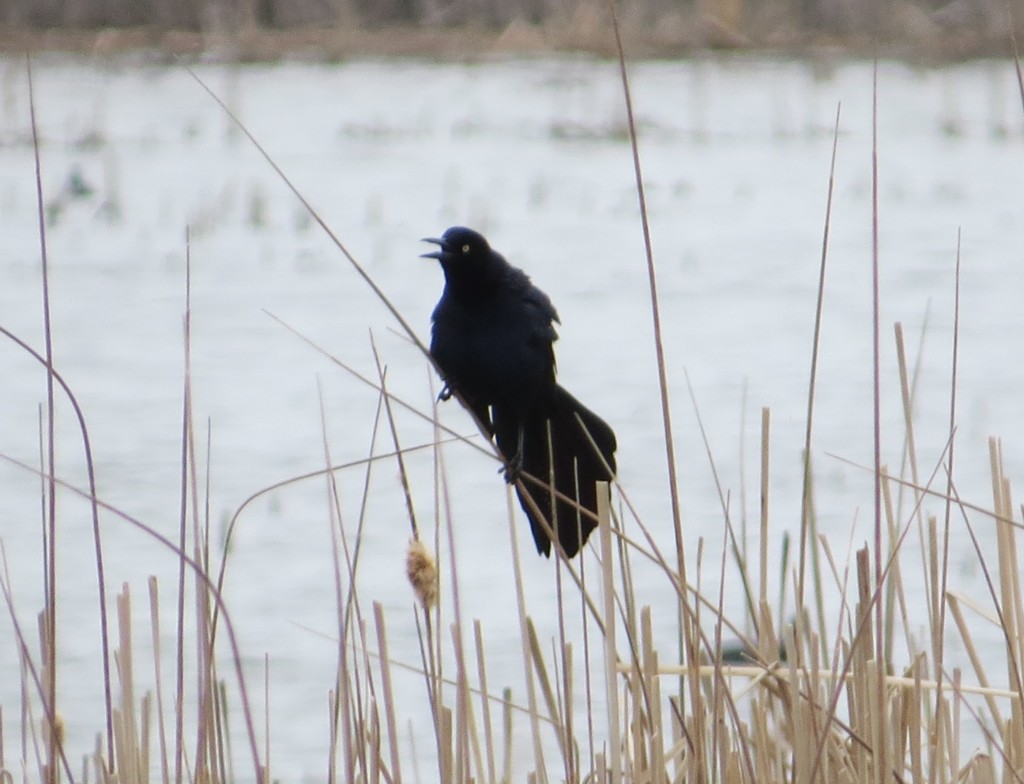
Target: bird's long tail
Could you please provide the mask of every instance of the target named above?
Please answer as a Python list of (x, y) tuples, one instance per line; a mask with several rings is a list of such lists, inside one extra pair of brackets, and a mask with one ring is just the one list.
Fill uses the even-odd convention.
[(615, 460), (616, 438), (611, 426), (558, 385), (540, 409), (520, 422), (511, 417), (495, 416), (495, 434), (498, 447), (507, 460), (519, 453), (519, 469), (522, 481), (517, 487), (520, 502), (529, 519), (538, 553), (550, 556), (551, 542), (549, 531), (555, 531), (567, 558), (575, 555), (596, 527), (597, 501), (596, 481), (612, 481), (616, 468)]

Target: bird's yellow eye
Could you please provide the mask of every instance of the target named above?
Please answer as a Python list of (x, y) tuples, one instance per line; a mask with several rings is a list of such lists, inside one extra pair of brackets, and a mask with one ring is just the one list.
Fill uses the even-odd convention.
[(470, 244), (466, 244), (462, 246), (462, 251), (464, 254), (468, 254), (470, 250)]

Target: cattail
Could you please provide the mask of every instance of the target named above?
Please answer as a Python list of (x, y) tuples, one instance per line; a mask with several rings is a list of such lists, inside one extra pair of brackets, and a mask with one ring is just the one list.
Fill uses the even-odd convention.
[[(59, 748), (63, 746), (65, 733), (65, 727), (63, 718), (60, 713), (55, 713), (52, 725), (44, 718), (43, 721), (43, 731), (54, 745)], [(0, 780), (4, 780), (1, 776)]]
[(411, 539), (407, 555), (406, 564), (407, 576), (419, 601), (425, 609), (429, 609), (437, 603), (438, 593), (438, 576), (436, 563), (432, 555), (418, 539)]

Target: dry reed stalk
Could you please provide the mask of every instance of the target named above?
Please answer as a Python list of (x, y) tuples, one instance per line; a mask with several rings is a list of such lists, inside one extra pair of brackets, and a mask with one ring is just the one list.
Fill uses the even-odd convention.
[(509, 521), (510, 541), (512, 552), (513, 577), (517, 601), (517, 614), (520, 632), (522, 664), (525, 678), (527, 697), (527, 708), (530, 721), (530, 734), (536, 770), (546, 777), (542, 742), (541, 738), (535, 680), (532, 674), (532, 658), (530, 648), (530, 621), (526, 611), (525, 592), (523, 587), (522, 568), (518, 546), (513, 525), (514, 511), (511, 488), (506, 487), (506, 511)]
[[(45, 668), (48, 655), (46, 649), (46, 620), (45, 611), (37, 615), (37, 631), (40, 641), (40, 656), (42, 663), (38, 664), (32, 660), (28, 643), (16, 614), (5, 547), (0, 539), (0, 586), (11, 621), (17, 645), (19, 662), (21, 738), (21, 759), (25, 765), (34, 756), (37, 768), (44, 780), (52, 776), (47, 770), (43, 755), (47, 752), (46, 739), (42, 740), (43, 748), (41, 752), (31, 696), (34, 692), (41, 702), (43, 717), (40, 727), (44, 735), (51, 732), (60, 736), (63, 732), (63, 723), (59, 713), (52, 712), (46, 698), (45, 684), (46, 680)], [(61, 744), (57, 749), (61, 765), (68, 778), (72, 778), (69, 763)]]
[[(933, 653), (935, 670), (939, 678), (943, 677), (945, 670), (944, 663), (946, 616), (950, 606), (948, 600), (948, 577), (950, 532), (953, 506), (952, 494), (955, 459), (957, 411), (957, 393), (959, 366), (959, 351), (961, 268), (961, 232), (958, 227), (954, 279), (953, 332), (952, 339), (949, 401), (948, 440), (948, 455), (946, 471), (946, 499), (944, 504), (941, 571), (938, 577), (939, 587), (937, 591), (938, 607), (932, 618), (934, 649)], [(965, 637), (967, 650), (973, 654), (974, 650), (967, 633)], [(988, 698), (989, 711), (995, 709), (995, 700)], [(974, 663), (975, 671), (980, 678), (983, 674)], [(936, 711), (939, 704), (936, 697)], [(966, 631), (961, 627), (962, 634)]]
[(495, 782), (495, 768), (496, 752), (493, 731), (491, 711), (485, 662), (484, 645), (481, 625), (479, 620), (474, 620), (474, 638), (475, 656), (477, 664), (477, 677), (480, 684), (479, 694), (481, 714), (483, 721), (483, 732), (485, 747), (486, 772), (482, 770), (481, 774), (486, 773), (485, 781)]
[[(608, 722), (609, 730), (608, 749), (610, 757), (606, 771), (609, 784), (617, 784), (621, 782), (623, 769), (621, 757), (622, 738), (619, 732), (620, 722), (615, 666), (618, 660), (616, 638), (618, 624), (610, 622), (605, 624), (604, 642), (605, 695), (608, 708)], [(614, 578), (610, 505), (608, 493), (598, 492), (599, 537), (602, 572), (602, 606), (604, 618), (611, 619), (615, 618), (615, 582)]]
[[(191, 291), (190, 236), (186, 235), (186, 267), (184, 333), (184, 374), (182, 408), (182, 424), (180, 466), (179, 526), (177, 548), (179, 552), (176, 601), (177, 605), (175, 706), (183, 706), (185, 701), (185, 592), (187, 568), (185, 557), (187, 552), (189, 468), (188, 439), (192, 418), (191, 408), (190, 361), (191, 341), (190, 337)], [(182, 781), (185, 750), (183, 709), (174, 710), (175, 728), (174, 778), (176, 782)]]
[(148, 580), (152, 657), (154, 675), (157, 721), (157, 727), (161, 766), (160, 767), (162, 784), (170, 784), (169, 753), (165, 721), (165, 715), (163, 695), (162, 658), (162, 647), (160, 641), (159, 603), (156, 577), (150, 576)]
[[(747, 620), (756, 618), (755, 601), (751, 587), (751, 581), (748, 571), (749, 565), (742, 554), (743, 547), (737, 542), (731, 514), (728, 494), (720, 479), (710, 442), (688, 373), (684, 369), (684, 374), (697, 421), (699, 430), (716, 488), (728, 537), (729, 545), (734, 555), (735, 562), (740, 572), (739, 578), (747, 603)], [(700, 625), (699, 617), (692, 619), (698, 629)], [(767, 511), (762, 509), (762, 517)], [(766, 500), (762, 498), (762, 507)], [(698, 576), (697, 583), (701, 584)], [(766, 446), (762, 440), (762, 447)], [(720, 612), (717, 617), (722, 617)]]
[[(57, 699), (57, 595), (56, 528), (55, 437), (56, 433), (53, 347), (50, 311), (49, 272), (39, 139), (36, 119), (31, 56), (26, 56), (29, 96), (29, 107), (33, 142), (42, 280), (44, 342), (47, 372), (46, 430), (46, 456), (43, 473), (45, 491), (43, 495), (44, 526), (43, 531), (44, 548), (45, 618), (45, 643), (43, 650), (46, 657), (43, 669), (48, 716), (51, 720), (48, 730), (44, 735), (46, 752), (46, 784), (56, 784), (58, 777), (56, 762), (60, 734), (51, 719), (58, 715)], [(107, 706), (109, 715), (111, 706), (108, 699)]]
[(527, 643), (529, 658), (529, 670), (544, 701), (544, 705), (547, 710), (547, 717), (556, 730), (555, 735), (562, 761), (569, 752), (564, 730), (564, 718), (559, 711), (556, 696), (556, 690), (552, 685), (552, 680), (548, 672), (532, 618), (528, 616), (526, 620)]
[(119, 635), (118, 647), (115, 654), (115, 661), (121, 693), (120, 705), (115, 712), (117, 719), (115, 736), (116, 768), (127, 780), (141, 781), (149, 776), (141, 768), (139, 755), (140, 741), (136, 724), (136, 700), (134, 690), (134, 677), (132, 659), (131, 604), (129, 587), (125, 583), (120, 594), (116, 598)]
[(401, 784), (402, 779), (398, 741), (397, 724), (395, 712), (395, 703), (390, 664), (383, 607), (379, 602), (373, 602), (373, 611), (378, 652), (378, 664), (382, 686), (381, 699), (384, 704), (388, 746), (388, 758), (390, 762), (390, 778), (396, 784)]
[[(1024, 630), (1024, 601), (1022, 597), (1014, 527), (999, 521), (996, 525), (998, 552), (1000, 616), (1006, 645), (1007, 678), (1021, 697), (1011, 704), (1011, 716), (1006, 725), (1006, 736), (1003, 743), (1007, 766), (1015, 770), (1024, 769), (1024, 677), (1024, 644), (1020, 638), (1020, 630)], [(1013, 518), (1013, 509), (1009, 481), (1004, 475), (1000, 441), (991, 438), (989, 443), (992, 477), (994, 510), (1002, 518)]]
[[(823, 318), (825, 285), (835, 181), (835, 175), (842, 104), (838, 104), (833, 132), (818, 278), (808, 384), (805, 431), (803, 450), (803, 468), (798, 556), (797, 583), (795, 594), (797, 614), (801, 614), (806, 595), (805, 586), (808, 553), (811, 558), (811, 568), (819, 630), (825, 632), (824, 607), (821, 598), (821, 565), (818, 557), (816, 517), (813, 512), (813, 495), (811, 450), (816, 396), (817, 375)], [(827, 655), (827, 640), (822, 633), (822, 654)]]
[[(923, 511), (923, 495), (916, 488), (920, 487), (914, 420), (912, 385), (908, 372), (902, 324), (896, 321), (894, 328), (901, 398), (904, 421), (904, 450), (910, 467), (914, 504), (911, 516), (916, 520), (920, 537), (924, 542), (926, 528)], [(886, 607), (889, 615), (885, 618), (885, 660), (891, 664), (894, 623), (893, 613), (899, 612), (905, 629), (911, 629), (902, 586), (900, 560), (897, 556), (896, 549), (900, 540), (898, 514), (893, 508), (890, 483), (885, 481), (882, 488), (889, 546), (890, 578), (887, 582)], [(931, 626), (935, 629), (935, 615), (938, 611), (940, 603), (936, 594), (939, 582), (928, 578), (938, 573), (934, 567), (936, 553), (934, 548), (922, 547), (922, 556), (925, 560), (923, 573), (926, 579), (928, 605), (931, 616)], [(908, 654), (912, 657), (914, 652), (910, 650)]]
[[(585, 714), (586, 724), (587, 759), (591, 768), (593, 768), (596, 753), (594, 720), (597, 710), (595, 706), (596, 672), (597, 663), (592, 650), (591, 631), (591, 620), (587, 610), (586, 602), (581, 595), (580, 608), (580, 614), (582, 621), (582, 632), (584, 679), (583, 687), (586, 706)], [(581, 576), (586, 586), (586, 576), (585, 565), (581, 564)], [(599, 492), (608, 495), (602, 487)]]
[[(365, 746), (359, 732), (359, 723), (363, 708), (358, 680), (360, 670), (358, 660), (350, 657), (351, 652), (350, 639), (363, 624), (355, 584), (360, 537), (357, 530), (355, 546), (350, 547), (342, 520), (341, 504), (334, 473), (326, 469), (321, 476), (325, 478), (328, 502), (328, 517), (338, 630), (338, 666), (331, 702), (330, 726), (329, 779), (333, 781), (336, 775), (337, 743), (341, 740), (346, 777), (351, 778), (357, 770), (366, 771)], [(327, 435), (326, 413), (321, 386), (317, 383), (321, 426), (321, 447), (325, 466), (332, 466), (330, 444)], [(380, 422), (381, 404), (379, 400), (371, 432), (371, 454)], [(366, 463), (363, 497), (365, 501), (372, 460)]]
[[(460, 583), (456, 557), (454, 525), (443, 472), (439, 467), (438, 474), (442, 480), (441, 490), (445, 508), (445, 529), (450, 556), (449, 561), (453, 621), (450, 626), (452, 636), (456, 673), (456, 699), (455, 722), (450, 725), (446, 742), (455, 746), (446, 752), (456, 767), (448, 769), (449, 775), (456, 775), (458, 781), (468, 780), (470, 765), (470, 746), (474, 744), (469, 732), (472, 721), (472, 707), (469, 697), (467, 657), (462, 633), (463, 623), (462, 619)], [(437, 705), (442, 704), (440, 667), (436, 683)], [(437, 662), (441, 661), (441, 635), (437, 635)], [(450, 723), (451, 711), (445, 708), (448, 718)], [(440, 603), (436, 607), (440, 613)]]
[[(770, 408), (764, 407), (761, 412), (761, 453), (760, 468), (759, 539), (760, 545), (759, 550), (760, 554), (759, 573), (760, 577), (758, 594), (759, 606), (763, 607), (767, 604), (768, 562), (769, 542), (768, 538), (769, 526), (769, 489), (770, 467), (769, 453), (770, 443)], [(755, 627), (759, 640), (761, 636), (760, 623)], [(754, 614), (753, 607), (750, 614)]]
[[(36, 117), (31, 57), (26, 55), (26, 67), (33, 152), (42, 280), (42, 309), (45, 359), (5, 329), (1, 331), (41, 362), (47, 370), (47, 400), (44, 417), (40, 408), (40, 473), (43, 522), (43, 572), (44, 576), (46, 637), (52, 643), (45, 649), (50, 657), (56, 657), (57, 644), (57, 607), (55, 439), (55, 384), (60, 384), (73, 406), (80, 426), (91, 493), (92, 528), (100, 605), (99, 612), (105, 712), (107, 719), (106, 729), (108, 759), (113, 757), (112, 742), (110, 670), (105, 581), (96, 492), (95, 470), (87, 428), (77, 400), (54, 368), (49, 289), (49, 263), (38, 127)], [(47, 699), (50, 703), (49, 716), (56, 716), (57, 678), (56, 658), (45, 663)], [(46, 780), (53, 781), (56, 774), (55, 754), (61, 752), (52, 745), (62, 734), (52, 727), (47, 734), (50, 744), (47, 749)], [(44, 447), (43, 431), (44, 418), (46, 435)]]

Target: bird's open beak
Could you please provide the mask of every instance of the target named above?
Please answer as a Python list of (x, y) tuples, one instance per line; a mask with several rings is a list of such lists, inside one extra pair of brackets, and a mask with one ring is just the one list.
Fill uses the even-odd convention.
[(439, 260), (446, 254), (447, 250), (444, 240), (437, 238), (423, 238), (422, 241), (435, 244), (441, 247), (440, 249), (432, 252), (421, 254), (420, 258), (429, 258)]

